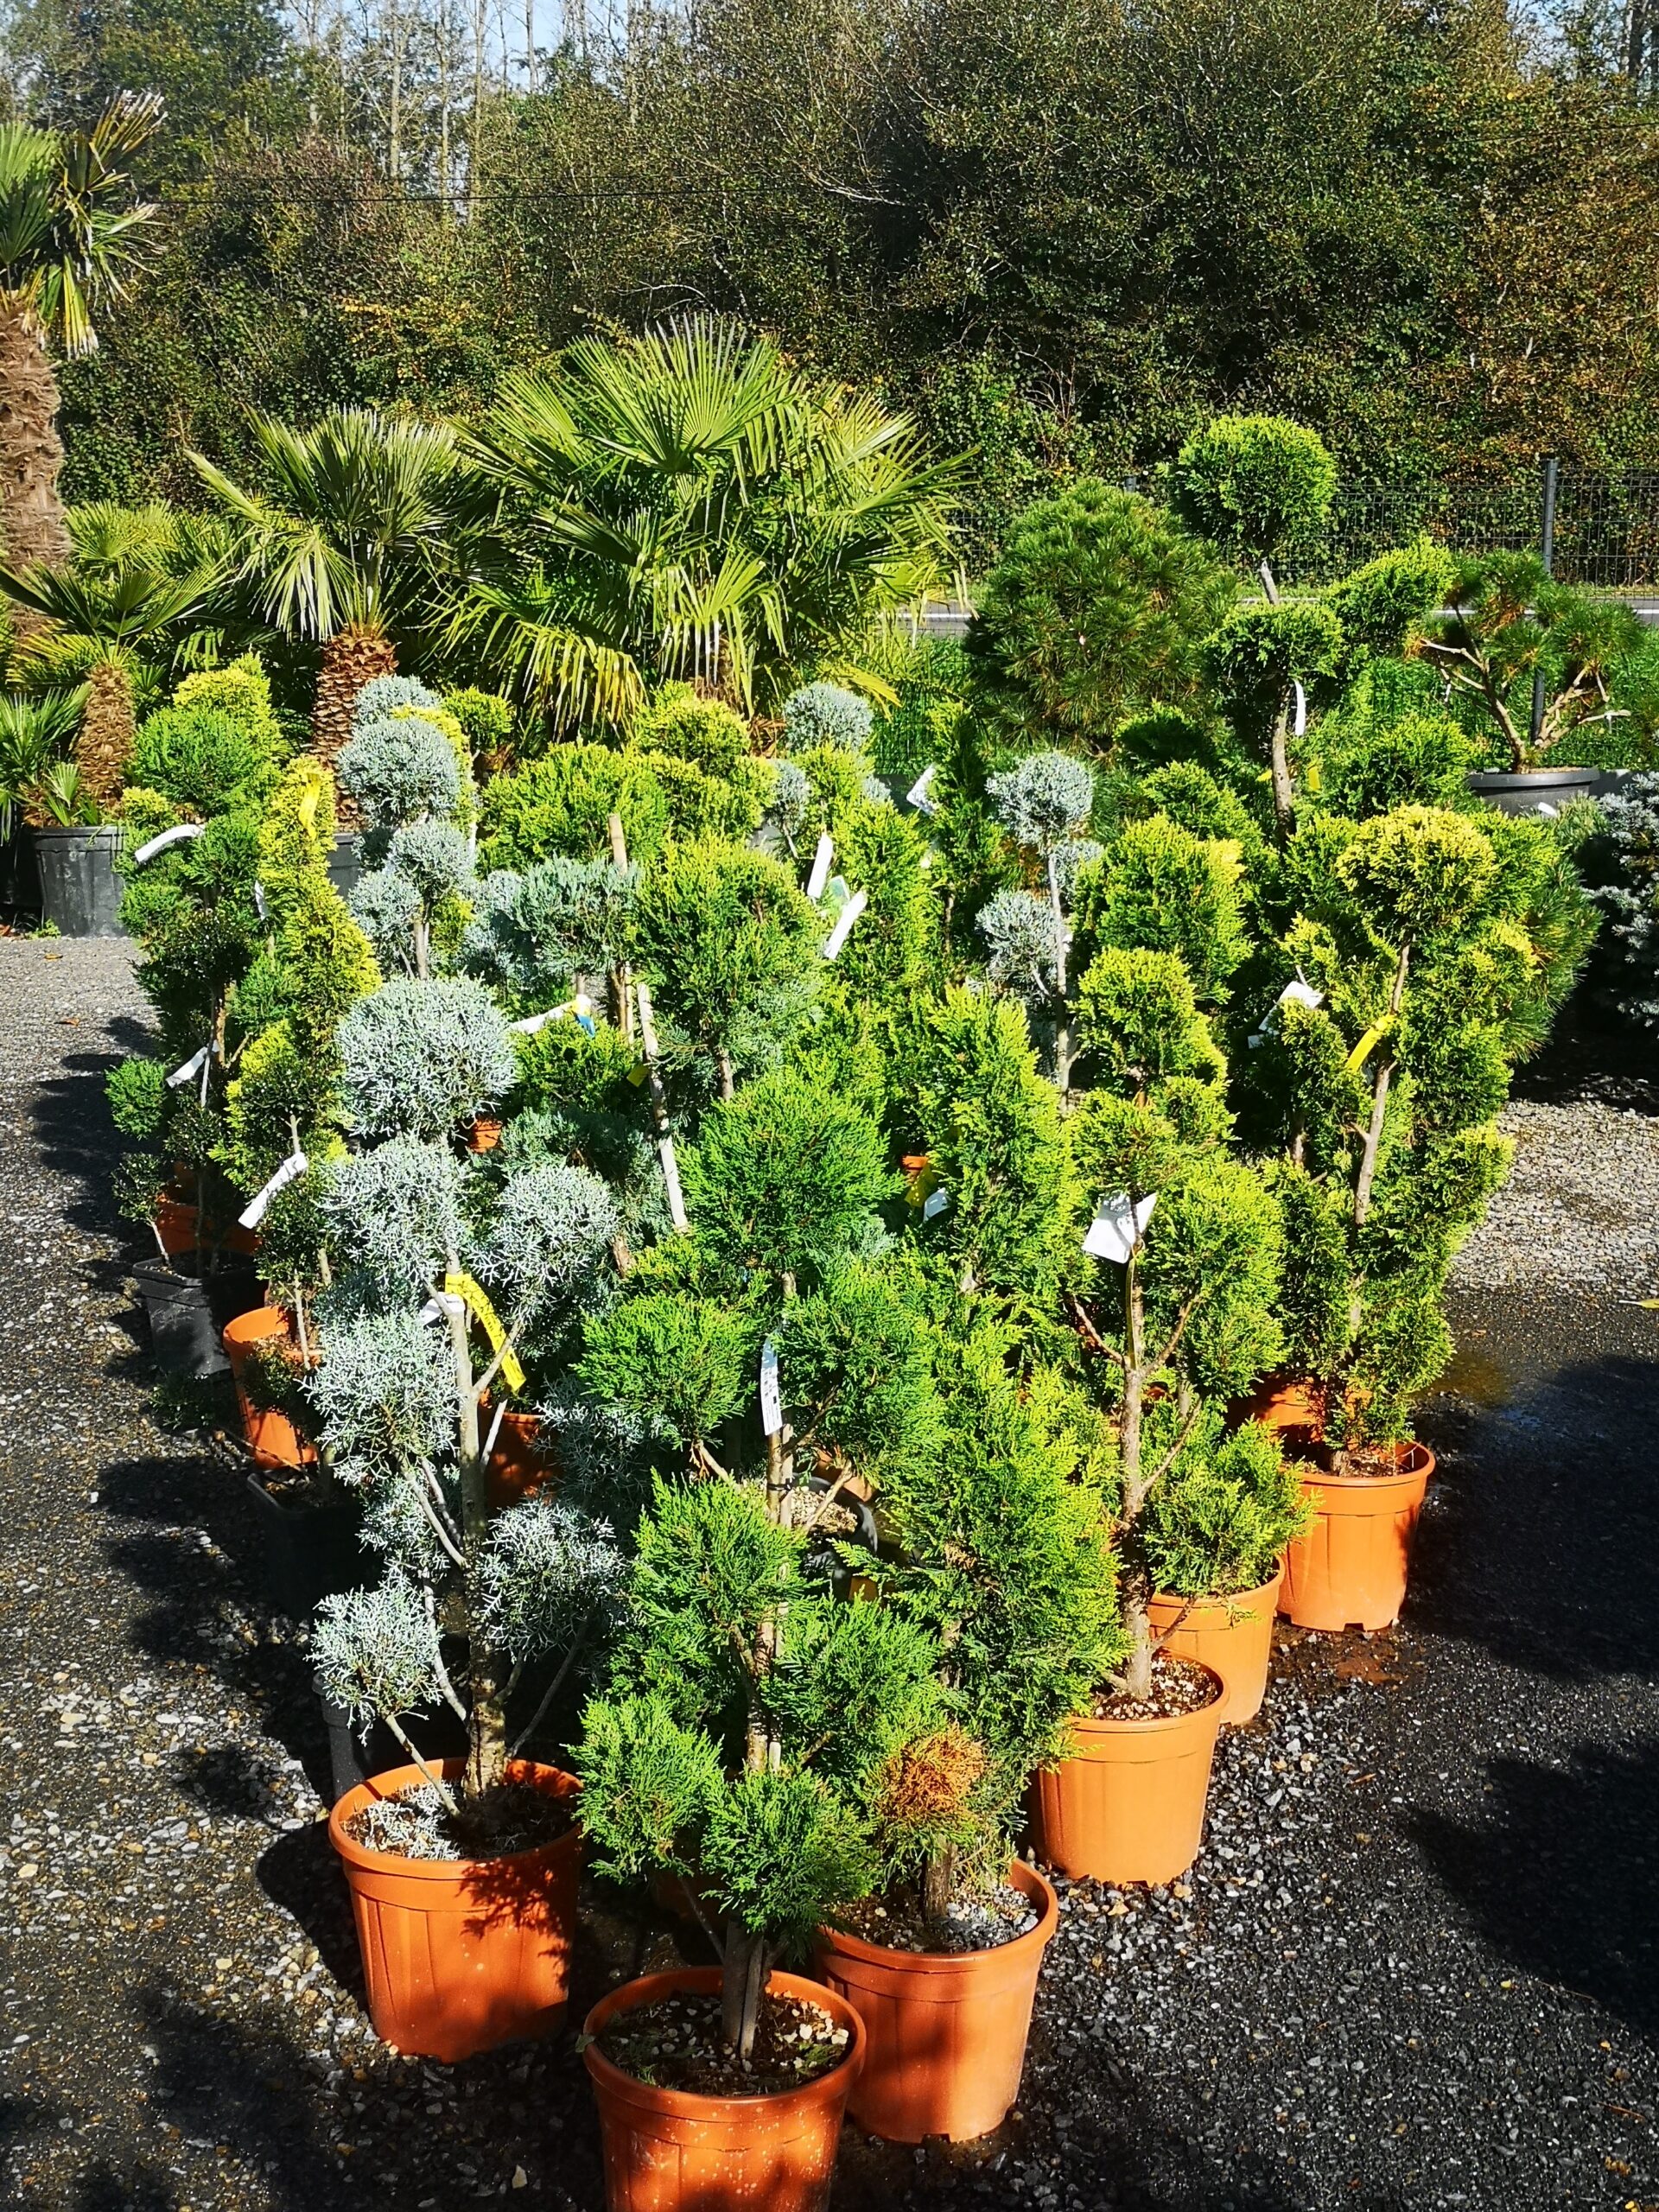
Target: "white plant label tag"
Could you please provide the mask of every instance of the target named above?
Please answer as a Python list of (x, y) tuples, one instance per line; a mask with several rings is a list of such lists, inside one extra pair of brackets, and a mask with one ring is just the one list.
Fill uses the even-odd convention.
[(761, 1351), (760, 1378), (760, 1405), (763, 1431), (768, 1436), (780, 1434), (783, 1426), (779, 1357), (776, 1344), (769, 1338), (764, 1341)]
[(308, 1161), (303, 1152), (296, 1151), (283, 1160), (266, 1184), (255, 1196), (239, 1217), (240, 1225), (250, 1230), (257, 1229), (273, 1197), (307, 1171)]
[(1293, 679), (1293, 687), (1295, 701), (1294, 715), (1293, 724), (1293, 734), (1300, 738), (1306, 734), (1307, 717), (1307, 703), (1305, 690), (1300, 682)]
[(183, 823), (169, 829), (151, 838), (137, 849), (132, 856), (133, 866), (141, 866), (173, 844), (202, 836), (206, 824)]
[(256, 880), (251, 889), (257, 915), (262, 924), (268, 923), (270, 918), (265, 893), (262, 883)]
[(1157, 1201), (1155, 1192), (1135, 1204), (1128, 1193), (1119, 1193), (1103, 1199), (1083, 1241), (1083, 1249), (1090, 1255), (1121, 1264), (1126, 1262), (1140, 1244)]
[(830, 936), (823, 947), (823, 957), (827, 963), (835, 961), (844, 945), (854, 925), (868, 904), (868, 893), (861, 890), (852, 895), (842, 909)]
[(204, 1045), (196, 1053), (169, 1073), (166, 1079), (167, 1087), (180, 1088), (189, 1082), (203, 1070), (210, 1055), (211, 1045)]
[(929, 1221), (938, 1217), (950, 1204), (950, 1192), (942, 1185), (933, 1190), (925, 1200), (921, 1211), (921, 1217), (924, 1221)]
[(824, 830), (819, 836), (806, 888), (806, 896), (815, 903), (821, 898), (827, 882), (833, 854), (833, 841), (829, 832)]
[(578, 993), (572, 1000), (557, 1007), (511, 1022), (507, 1026), (511, 1032), (533, 1036), (554, 1020), (573, 1017), (581, 1022), (592, 1016), (593, 1002), (585, 994)]
[(1325, 1003), (1325, 995), (1299, 976), (1286, 985), (1263, 1020), (1261, 1027), (1247, 1038), (1249, 1049), (1257, 1049), (1262, 1046), (1274, 1026), (1279, 1007), (1287, 1002), (1298, 1003), (1313, 1011)]
[(937, 772), (937, 764), (930, 764), (922, 772), (906, 794), (906, 803), (925, 815), (932, 816), (939, 811), (938, 803), (931, 795), (930, 785)]

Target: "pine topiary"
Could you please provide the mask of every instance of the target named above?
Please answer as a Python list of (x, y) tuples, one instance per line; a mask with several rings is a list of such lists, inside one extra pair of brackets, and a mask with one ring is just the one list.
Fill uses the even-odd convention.
[(982, 592), (965, 647), (978, 692), (1003, 722), (1031, 738), (1074, 742), (1103, 755), (1124, 718), (1155, 703), (1178, 703), (1196, 695), (1198, 674), (1198, 647), (1224, 617), (1236, 588), (1207, 550), (1174, 527), (1144, 499), (1085, 477), (1053, 499), (1037, 502), (1020, 518)]
[(1270, 564), (1316, 543), (1325, 524), (1338, 480), (1335, 462), (1317, 432), (1286, 418), (1255, 415), (1217, 416), (1185, 441), (1168, 474), (1171, 504), (1186, 527), (1238, 559)]

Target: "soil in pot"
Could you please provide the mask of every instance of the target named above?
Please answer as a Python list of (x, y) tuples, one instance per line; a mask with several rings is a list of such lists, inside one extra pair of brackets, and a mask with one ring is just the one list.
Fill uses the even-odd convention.
[(764, 2094), (709, 2094), (658, 2086), (632, 2075), (607, 2055), (608, 2030), (635, 2011), (648, 2012), (669, 1999), (694, 1995), (718, 2005), (720, 1970), (688, 1968), (632, 1981), (602, 1999), (587, 2017), (582, 2046), (600, 2111), (608, 2212), (825, 2212), (847, 2097), (863, 2065), (867, 2036), (858, 2014), (843, 1997), (802, 1977), (778, 1973), (769, 1977), (767, 1993), (826, 2013), (849, 2037), (838, 2061), (791, 2086)]
[[(374, 2025), (384, 2040), (403, 2051), (452, 2063), (501, 2044), (547, 2033), (566, 2003), (581, 1851), (580, 1832), (569, 1821), (555, 1838), (496, 1856), (423, 1859), (373, 1848), (354, 1833), (360, 1814), (374, 1801), (400, 1800), (426, 1782), (417, 1766), (396, 1769), (342, 1797), (329, 1817), (330, 1837), (349, 1882)], [(576, 1779), (553, 1769), (517, 1761), (508, 1768), (508, 1779), (561, 1802), (580, 1792)], [(464, 1774), (464, 1759), (443, 1762), (442, 1776), (452, 1786)]]
[(1332, 1632), (1356, 1625), (1370, 1633), (1387, 1628), (1397, 1619), (1406, 1595), (1411, 1546), (1421, 1503), (1434, 1464), (1433, 1454), (1421, 1443), (1390, 1446), (1375, 1474), (1345, 1474), (1309, 1466), (1303, 1474), (1303, 1490), (1316, 1512), (1310, 1529), (1289, 1546), (1279, 1603), (1281, 1612), (1301, 1627)]
[(1160, 1884), (1174, 1879), (1190, 1866), (1199, 1848), (1224, 1688), (1213, 1670), (1160, 1653), (1154, 1659), (1154, 1695), (1145, 1702), (1103, 1694), (1093, 1714), (1072, 1723), (1073, 1754), (1057, 1767), (1037, 1775), (1033, 1790), (1033, 1821), (1039, 1854), (1068, 1875), (1118, 1885), (1131, 1881)]
[(610, 2063), (639, 2082), (682, 2093), (716, 2098), (760, 2097), (795, 2088), (842, 2063), (850, 2047), (852, 2032), (818, 2001), (770, 1990), (760, 2003), (753, 2051), (747, 2067), (723, 2041), (720, 1993), (677, 1991), (651, 2005), (618, 2015), (597, 2041)]
[(1273, 1631), (1282, 1568), (1257, 1589), (1189, 1600), (1175, 1594), (1156, 1593), (1148, 1607), (1152, 1628), (1163, 1640), (1161, 1648), (1173, 1657), (1197, 1662), (1213, 1669), (1224, 1685), (1219, 1718), (1224, 1725), (1243, 1725), (1255, 1718), (1263, 1701), (1270, 1669)]
[(944, 1929), (925, 1920), (914, 1897), (894, 1895), (855, 1908), (819, 1937), (817, 1966), (827, 1984), (854, 2003), (869, 2037), (866, 2065), (849, 2099), (850, 2114), (870, 2133), (888, 2140), (919, 2143), (930, 2136), (970, 2140), (998, 2127), (1018, 2097), (1041, 1959), (1058, 1923), (1058, 1903), (1052, 1887), (1036, 1870), (1016, 1861), (1004, 1886), (985, 1897), (958, 1900)]

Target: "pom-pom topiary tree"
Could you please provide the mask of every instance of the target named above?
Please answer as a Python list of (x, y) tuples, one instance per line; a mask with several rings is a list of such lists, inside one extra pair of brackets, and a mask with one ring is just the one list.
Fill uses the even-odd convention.
[(870, 752), (874, 713), (867, 700), (832, 683), (819, 681), (803, 687), (787, 696), (783, 707), (784, 745), (790, 753), (796, 756), (825, 746), (864, 757)]
[(1261, 1178), (1229, 1151), (1230, 1119), (1221, 1093), (1226, 1067), (1181, 962), (1173, 953), (1110, 948), (1096, 957), (1080, 986), (1079, 1029), (1096, 1079), (1071, 1120), (1074, 1159), (1095, 1222), (1084, 1249), (1094, 1255), (1071, 1303), (1081, 1340), (1103, 1366), (1117, 1416), (1118, 1492), (1111, 1528), (1120, 1562), (1127, 1649), (1120, 1683), (1133, 1701), (1150, 1696), (1154, 1639), (1147, 1610), (1158, 1577), (1148, 1544), (1149, 1517), (1212, 1409), (1248, 1388), (1276, 1355), (1279, 1338), (1270, 1315), (1278, 1285), (1282, 1240), (1277, 1210)]
[[(359, 1132), (385, 1140), (338, 1166), (321, 1198), (342, 1274), (323, 1313), (324, 1358), (308, 1384), (337, 1475), (365, 1493), (366, 1530), (389, 1562), (379, 1589), (327, 1602), (318, 1638), (320, 1671), (333, 1696), (361, 1714), (379, 1713), (407, 1745), (400, 1716), (438, 1697), (467, 1724), (467, 1794), (475, 1801), (501, 1781), (510, 1755), (506, 1707), (525, 1669), (576, 1637), (616, 1580), (619, 1561), (608, 1530), (543, 1497), (493, 1513), (488, 1489), (488, 1395), (524, 1386), (523, 1358), (561, 1335), (608, 1280), (618, 1214), (605, 1185), (585, 1170), (554, 1162), (509, 1176), (491, 1196), (478, 1188), (479, 1173), (441, 1139), (513, 1072), (503, 1019), (477, 983), (400, 982), (384, 987), (340, 1027), (347, 1096)], [(444, 1657), (439, 1627), (447, 1624), (466, 1634), (468, 1695), (463, 1698)], [(440, 1775), (425, 1770), (436, 1802), (453, 1820), (462, 1810)]]
[(364, 855), (374, 864), (351, 893), (351, 906), (384, 964), (425, 978), (432, 973), (435, 925), (443, 918), (458, 920), (460, 895), (470, 887), (473, 871), (473, 805), (465, 742), (459, 725), (412, 679), (381, 677), (364, 687), (351, 739), (339, 753), (336, 772), (366, 825)]
[(1198, 687), (1198, 647), (1225, 616), (1236, 588), (1210, 552), (1143, 499), (1086, 478), (1026, 511), (985, 584), (969, 634), (967, 652), (978, 688), (996, 715), (1027, 737), (1074, 742), (1103, 754), (1124, 716), (1147, 706), (1192, 698)]
[(1236, 558), (1268, 567), (1316, 542), (1328, 516), (1338, 479), (1335, 462), (1317, 432), (1286, 418), (1255, 415), (1218, 416), (1185, 441), (1169, 472), (1170, 504), (1186, 527)]
[(1284, 951), (1320, 995), (1320, 1003), (1284, 1002), (1249, 1070), (1249, 1091), (1268, 1102), (1271, 1132), (1286, 1155), (1276, 1179), (1289, 1245), (1284, 1313), (1287, 1351), (1294, 1367), (1325, 1384), (1325, 1431), (1342, 1472), (1371, 1472), (1404, 1435), (1411, 1401), (1441, 1369), (1451, 1348), (1440, 1306), (1450, 1262), (1505, 1173), (1510, 1149), (1494, 1126), (1516, 1056), (1535, 1044), (1580, 960), (1591, 934), (1582, 899), (1560, 879), (1560, 855), (1541, 827), (1409, 805), (1355, 825), (1327, 820), (1299, 835), (1290, 857), (1306, 898)]
[(761, 1079), (710, 1112), (684, 1168), (692, 1233), (637, 1269), (625, 1297), (590, 1323), (580, 1375), (589, 1396), (631, 1420), (653, 1438), (663, 1474), (644, 1523), (608, 1694), (588, 1712), (581, 1756), (585, 1826), (619, 1875), (680, 1874), (722, 1917), (725, 2038), (745, 2060), (752, 2048), (769, 1958), (809, 1939), (830, 1911), (865, 1894), (878, 1877), (864, 1798), (887, 1755), (944, 1717), (932, 1640), (888, 1609), (840, 1602), (810, 1568), (815, 1537), (848, 1482), (931, 1447), (938, 1411), (922, 1325), (878, 1266), (860, 1256), (875, 1230), (874, 1205), (892, 1191), (876, 1132), (858, 1109), (781, 1072)]

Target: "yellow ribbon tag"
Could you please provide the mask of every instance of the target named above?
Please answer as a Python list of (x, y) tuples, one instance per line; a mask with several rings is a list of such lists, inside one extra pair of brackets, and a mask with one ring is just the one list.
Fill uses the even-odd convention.
[(1384, 1033), (1384, 1024), (1375, 1024), (1364, 1033), (1349, 1056), (1345, 1064), (1348, 1072), (1357, 1072)]
[(470, 1274), (453, 1272), (445, 1274), (444, 1287), (447, 1294), (461, 1297), (485, 1332), (493, 1351), (501, 1354), (501, 1374), (511, 1390), (523, 1389), (526, 1379), (520, 1363), (510, 1348), (504, 1351), (505, 1332), (486, 1292)]
[(318, 788), (311, 784), (302, 792), (298, 804), (297, 811), (300, 821), (308, 829), (314, 827), (319, 797)]
[(648, 1077), (649, 1070), (646, 1061), (642, 1058), (629, 1071), (626, 1077), (627, 1082), (636, 1088), (645, 1084)]

